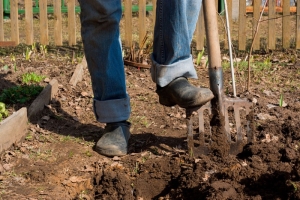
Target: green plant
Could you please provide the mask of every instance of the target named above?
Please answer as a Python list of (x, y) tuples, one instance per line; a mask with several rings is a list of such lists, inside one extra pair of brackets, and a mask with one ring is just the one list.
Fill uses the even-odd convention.
[[(15, 55), (11, 54), (10, 53), (11, 62), (13, 62), (12, 66), (13, 66), (15, 73), (17, 71), (16, 62), (16, 60)], [(7, 68), (8, 70), (8, 67)]]
[(26, 73), (22, 75), (22, 83), (24, 84), (28, 84), (26, 85), (33, 83), (31, 84), (36, 84), (41, 82), (45, 77), (46, 76), (39, 75), (33, 72), (29, 73)]
[(33, 99), (34, 98), (42, 91), (43, 87), (35, 85), (25, 85), (23, 86), (14, 86), (10, 88), (6, 89), (4, 89), (0, 96), (0, 102), (6, 103), (8, 104), (25, 103)]
[(4, 65), (3, 68), (4, 71), (8, 71), (9, 68), (8, 65)]
[(36, 47), (36, 43), (33, 43), (31, 46), (31, 51), (34, 53), (38, 52), (37, 51)]
[(33, 52), (30, 48), (27, 47), (26, 49), (25, 56), (25, 60), (29, 61)]
[(33, 139), (33, 137), (30, 132), (25, 138), (25, 140), (28, 140), (29, 141)]
[(17, 71), (17, 67), (15, 62), (13, 66), (14, 66), (14, 71), (16, 72)]
[(197, 63), (197, 67), (199, 65), (203, 56), (204, 52), (204, 47), (202, 51), (198, 53), (197, 60), (196, 65)]
[(14, 62), (16, 61), (15, 54), (14, 56), (11, 52), (10, 57), (11, 61)]
[(139, 174), (140, 170), (140, 166), (138, 162), (137, 163), (136, 161), (135, 166), (133, 169), (132, 173), (133, 175), (138, 174)]
[(297, 184), (289, 180), (288, 182), (293, 186), (294, 190), (295, 193), (298, 189)]
[(280, 94), (279, 105), (281, 108), (283, 105), (283, 94)]
[(3, 118), (8, 116), (8, 111), (7, 111), (4, 103), (0, 102), (0, 120), (1, 122)]
[(42, 45), (41, 43), (40, 48), (40, 50), (44, 57), (47, 53), (47, 45)]
[(84, 154), (89, 157), (93, 156), (92, 155), (92, 154), (88, 149)]

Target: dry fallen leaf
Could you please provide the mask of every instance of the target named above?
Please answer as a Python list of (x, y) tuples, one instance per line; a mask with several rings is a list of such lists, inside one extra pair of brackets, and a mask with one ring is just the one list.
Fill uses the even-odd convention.
[(72, 183), (76, 183), (85, 181), (88, 180), (81, 177), (71, 176), (73, 177), (69, 177), (71, 178), (69, 179)]

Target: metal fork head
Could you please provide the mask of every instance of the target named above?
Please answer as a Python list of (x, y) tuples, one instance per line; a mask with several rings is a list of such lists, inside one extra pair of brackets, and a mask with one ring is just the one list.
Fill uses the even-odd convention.
[[(235, 98), (223, 98), (222, 111), (223, 109), (225, 123), (223, 128), (230, 146), (229, 154), (235, 155), (242, 152), (244, 145), (251, 142), (254, 140), (251, 128), (251, 122), (247, 116), (250, 115), (250, 112), (252, 105), (247, 99)], [(192, 125), (193, 123), (192, 113), (196, 110), (186, 110), (188, 134), (187, 137), (188, 144), (188, 148), (190, 152), (193, 156), (197, 156), (203, 154), (208, 155), (211, 151), (211, 147), (213, 142), (211, 139), (212, 133), (210, 125), (211, 116), (212, 112), (211, 103), (209, 102), (197, 110), (198, 117), (199, 127), (198, 129), (199, 133), (194, 133)]]

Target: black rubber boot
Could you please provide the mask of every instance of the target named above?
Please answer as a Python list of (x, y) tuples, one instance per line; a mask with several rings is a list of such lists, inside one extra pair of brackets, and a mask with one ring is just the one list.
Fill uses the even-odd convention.
[(128, 141), (130, 137), (130, 123), (126, 121), (121, 122), (109, 123), (108, 123), (105, 128), (105, 134), (100, 138), (95, 147), (95, 150), (99, 153), (106, 156), (123, 156), (127, 154), (128, 145)]
[(156, 91), (159, 97), (159, 103), (165, 106), (172, 107), (170, 106), (178, 105), (183, 108), (188, 108), (197, 107), (203, 105), (207, 102), (214, 98), (214, 96), (211, 90), (207, 88), (199, 88), (192, 85), (191, 85), (185, 77), (180, 77), (175, 79), (166, 86), (164, 87), (158, 87)]

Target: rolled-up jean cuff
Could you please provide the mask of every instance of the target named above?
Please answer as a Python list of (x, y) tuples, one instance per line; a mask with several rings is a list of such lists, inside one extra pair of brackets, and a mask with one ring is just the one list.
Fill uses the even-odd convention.
[(163, 87), (169, 84), (170, 82), (179, 77), (193, 78), (197, 79), (198, 77), (193, 63), (192, 56), (191, 56), (187, 59), (179, 61), (175, 63), (168, 65), (163, 65), (159, 64), (153, 59), (153, 55), (151, 55), (152, 64), (151, 71), (151, 76), (153, 81), (161, 87)]
[(118, 99), (103, 101), (99, 101), (95, 99), (93, 104), (94, 108), (94, 112), (97, 120), (98, 121), (102, 123), (109, 123), (122, 121), (127, 120), (129, 119), (131, 110), (130, 107), (130, 99), (128, 95), (127, 98), (122, 99)]

